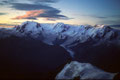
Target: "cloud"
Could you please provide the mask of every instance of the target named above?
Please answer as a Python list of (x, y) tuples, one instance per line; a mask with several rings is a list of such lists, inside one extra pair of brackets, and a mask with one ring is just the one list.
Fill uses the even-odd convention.
[[(66, 16), (59, 13), (61, 13), (61, 10), (58, 9), (51, 6), (49, 6), (51, 5), (47, 3), (55, 3), (59, 1), (60, 0), (27, 0), (27, 2), (25, 2), (22, 0), (24, 2), (18, 2), (18, 0), (9, 0), (11, 1), (7, 0), (2, 0), (2, 3), (10, 3), (7, 5), (13, 9), (17, 10), (26, 11), (26, 14), (21, 16), (18, 16), (12, 19), (31, 19), (36, 20), (38, 18), (42, 18), (40, 17), (45, 18), (47, 19), (45, 20), (56, 20), (61, 19), (66, 20), (71, 19)], [(12, 1), (14, 2), (11, 2)], [(45, 12), (42, 12), (43, 11)]]
[(118, 19), (114, 20), (102, 20), (98, 23), (103, 24), (113, 25), (120, 24), (120, 20)]
[(40, 3), (54, 3), (60, 1), (58, 0), (28, 0), (33, 2), (37, 3), (35, 2)]
[[(0, 0), (0, 4), (3, 5), (5, 5), (9, 7), (13, 9), (19, 10), (30, 11), (28, 10), (33, 10), (46, 9), (54, 9), (56, 8), (52, 7), (48, 4), (46, 3), (53, 3), (59, 0)], [(18, 3), (18, 1), (19, 1), (19, 2)], [(10, 6), (8, 6), (8, 5), (9, 5)]]
[(39, 15), (44, 13), (44, 10), (33, 10), (31, 11), (27, 11), (25, 15), (21, 16), (18, 16), (15, 18), (12, 19), (36, 19), (37, 15), (38, 17)]
[(108, 15), (104, 16), (96, 15), (82, 15), (80, 16), (85, 16), (90, 17), (102, 19), (115, 18), (120, 18), (120, 15), (116, 15), (118, 14), (114, 15)]
[(108, 17), (116, 18), (120, 18), (120, 15), (112, 15)]
[(5, 3), (10, 3), (16, 1), (14, 0), (3, 0), (0, 2)]
[(0, 23), (0, 27), (13, 27), (16, 26), (12, 24), (8, 24)]
[(58, 19), (70, 19), (63, 15), (58, 14), (61, 12), (58, 10), (46, 10), (42, 9), (44, 10), (35, 10), (27, 11), (25, 15), (21, 16), (18, 16), (12, 19), (31, 19), (36, 20), (38, 18), (46, 18), (46, 20), (50, 20), (54, 21)]
[(90, 14), (86, 15), (80, 15), (86, 17), (98, 18), (100, 20), (97, 21), (99, 25), (100, 24), (113, 25), (120, 24), (120, 15), (119, 14), (107, 15), (103, 15), (105, 16), (99, 15)]
[(0, 0), (0, 5), (4, 5), (14, 3), (19, 3), (20, 2), (25, 3), (26, 1), (31, 3), (34, 4), (39, 4), (40, 3), (44, 4), (48, 3), (46, 4), (51, 3), (55, 3), (59, 1), (60, 0)]
[(83, 16), (91, 17), (95, 18), (104, 19), (109, 18), (107, 16), (103, 16), (95, 15), (80, 15)]
[(120, 24), (116, 24), (118, 25), (109, 25), (112, 27), (120, 27)]
[(6, 15), (8, 13), (0, 13), (0, 15)]
[(6, 5), (7, 3), (7, 5), (11, 3), (16, 2), (16, 0), (0, 0), (0, 5)]
[(26, 11), (33, 10), (46, 9), (56, 9), (54, 8), (44, 4), (35, 4), (21, 3), (12, 3), (12, 6), (11, 7), (17, 10), (22, 10)]
[[(97, 16), (93, 16), (93, 17), (101, 19), (105, 19), (109, 17)], [(92, 16), (91, 15), (91, 17), (92, 17)]]

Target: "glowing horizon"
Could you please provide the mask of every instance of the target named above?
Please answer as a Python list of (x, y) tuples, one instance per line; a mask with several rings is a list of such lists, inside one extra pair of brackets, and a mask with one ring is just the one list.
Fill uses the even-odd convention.
[(58, 0), (1, 0), (0, 3), (0, 26), (5, 27), (12, 27), (12, 26), (21, 24), (22, 22), (29, 21), (33, 21), (41, 23), (53, 23), (62, 22), (66, 24), (84, 25), (85, 24), (93, 25), (98, 24), (116, 25), (120, 24), (120, 7), (118, 3), (120, 2), (119, 0), (109, 0), (111, 1), (105, 0), (99, 0), (101, 1), (95, 0)]

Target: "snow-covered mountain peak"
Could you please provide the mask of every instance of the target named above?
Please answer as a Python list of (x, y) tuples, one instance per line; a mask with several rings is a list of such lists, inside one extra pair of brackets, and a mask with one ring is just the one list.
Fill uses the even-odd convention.
[(63, 26), (64, 24), (65, 23), (57, 22), (59, 23), (55, 23), (54, 26)]
[(22, 23), (22, 25), (16, 26), (15, 29), (18, 33), (19, 32), (25, 34), (32, 34), (33, 37), (33, 35), (35, 36), (37, 35), (38, 36), (40, 35), (41, 37), (41, 35), (45, 37), (46, 39), (51, 38), (47, 36), (51, 36), (52, 40), (54, 40), (58, 38), (60, 40), (66, 38), (73, 37), (76, 41), (76, 39), (82, 41), (82, 42), (87, 40), (87, 39), (91, 37), (92, 38), (100, 37), (101, 38), (106, 38), (104, 39), (111, 37), (113, 34), (114, 36), (115, 31), (110, 27), (105, 25), (101, 25), (91, 26), (90, 25), (86, 26), (82, 25), (78, 26), (70, 25), (62, 23), (50, 24), (42, 24), (35, 22), (31, 22), (27, 21), (27, 22)]
[(95, 27), (100, 28), (104, 27), (106, 25), (101, 24), (103, 25), (95, 25)]
[(72, 29), (74, 31), (79, 31), (84, 30), (93, 29), (97, 31), (98, 30), (105, 31), (109, 31), (111, 28), (109, 26), (101, 25), (91, 26), (87, 25), (89, 26), (79, 25), (81, 26), (70, 25), (62, 23), (48, 24), (42, 24), (35, 22), (31, 21), (33, 22), (29, 21), (22, 23), (22, 24), (15, 27), (16, 30), (21, 32), (24, 33), (22, 32), (27, 32), (31, 31), (34, 32), (38, 31), (40, 27), (44, 29), (48, 28), (46, 29), (52, 29), (54, 31), (61, 32), (70, 31)]
[[(104, 44), (105, 43), (111, 43), (120, 45), (120, 32), (108, 26), (104, 25), (99, 25), (93, 26), (87, 25), (89, 26), (79, 25), (80, 26), (66, 24), (62, 23), (50, 24), (42, 24), (40, 23), (27, 21), (27, 22), (22, 23), (22, 24), (17, 26), (12, 29), (11, 28), (8, 32), (8, 30), (4, 30), (0, 29), (1, 36), (4, 36), (2, 35), (3, 33), (7, 36), (13, 35), (21, 37), (30, 37), (36, 39), (38, 39), (50, 45), (60, 45), (67, 49), (73, 46), (76, 46), (77, 44), (86, 43), (90, 41), (93, 41), (94, 43), (94, 45), (98, 45), (102, 43)], [(68, 50), (71, 54), (73, 54), (72, 52)]]
[(21, 33), (25, 32), (34, 31), (34, 32), (38, 30), (39, 26), (40, 28), (41, 26), (39, 23), (35, 22), (26, 22), (22, 23), (22, 24), (15, 27), (16, 30), (21, 32)]

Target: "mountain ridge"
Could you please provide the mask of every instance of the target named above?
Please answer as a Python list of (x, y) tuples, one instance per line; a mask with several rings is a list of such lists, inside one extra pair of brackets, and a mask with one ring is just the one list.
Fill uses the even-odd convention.
[[(23, 48), (23, 50), (19, 50), (25, 52), (26, 55), (25, 49), (29, 50), (26, 46), (28, 45), (24, 45), (27, 43), (32, 40), (32, 45), (35, 45), (30, 47), (33, 47), (39, 46), (42, 48), (42, 45), (36, 44), (41, 42), (43, 44), (48, 46), (58, 46), (64, 48), (67, 53), (66, 55), (70, 57), (72, 61), (77, 61), (81, 63), (89, 63), (105, 71), (113, 73), (117, 73), (120, 72), (119, 66), (120, 64), (118, 61), (120, 61), (120, 38), (120, 30), (115, 29), (110, 27), (110, 26), (101, 25), (91, 26), (90, 25), (86, 26), (82, 25), (78, 26), (61, 23), (51, 24), (42, 24), (35, 22), (27, 22), (29, 21), (25, 22), (20, 25), (16, 26), (13, 28), (0, 28), (0, 41), (1, 39), (4, 43), (4, 40), (7, 40), (7, 44), (6, 42), (3, 44), (7, 45), (10, 44), (9, 47), (11, 47), (13, 43), (16, 47), (18, 43), (21, 43), (21, 45), (26, 48)], [(52, 51), (57, 53), (56, 48), (54, 48), (56, 47), (52, 48)], [(47, 52), (45, 48), (43, 52)], [(39, 47), (37, 47), (37, 48), (40, 53), (39, 49)], [(34, 53), (34, 48), (33, 51), (30, 51)], [(48, 53), (51, 57), (52, 55), (49, 54), (49, 51)], [(22, 41), (22, 43), (20, 39), (24, 40)], [(13, 51), (15, 51), (14, 49), (13, 47)], [(14, 39), (15, 40), (15, 44), (14, 42)], [(1, 47), (2, 50), (2, 45)], [(35, 52), (37, 53), (36, 50)], [(15, 37), (16, 37), (15, 39), (14, 38)], [(13, 40), (11, 40), (12, 38)], [(0, 43), (2, 44), (2, 42)], [(4, 49), (6, 49), (5, 47)], [(9, 48), (8, 50), (10, 50)], [(17, 42), (16, 40), (17, 39)], [(29, 41), (26, 41), (27, 40)], [(10, 42), (11, 41), (13, 42)], [(8, 53), (9, 55), (9, 52)]]
[[(25, 22), (20, 25), (13, 27), (15, 28), (5, 29), (0, 29), (0, 33), (2, 34), (6, 34), (6, 37), (7, 37), (11, 35), (22, 37), (30, 37), (34, 39), (40, 39), (38, 40), (42, 41), (47, 44), (52, 45), (59, 45), (63, 47), (68, 49), (73, 46), (75, 46), (80, 43), (85, 43), (89, 41), (90, 40), (94, 41), (96, 43), (93, 45), (98, 45), (104, 43), (119, 45), (120, 45), (120, 35), (119, 37), (120, 32), (120, 31), (119, 31), (108, 26), (103, 25), (89, 26), (91, 25), (86, 26), (82, 25), (78, 26), (70, 25), (62, 23), (50, 24), (42, 24), (35, 22), (25, 21), (27, 22)], [(71, 57), (72, 56), (73, 56), (72, 54), (74, 54), (73, 51), (69, 50), (67, 50), (71, 52)], [(0, 37), (5, 37), (4, 35), (1, 35)]]

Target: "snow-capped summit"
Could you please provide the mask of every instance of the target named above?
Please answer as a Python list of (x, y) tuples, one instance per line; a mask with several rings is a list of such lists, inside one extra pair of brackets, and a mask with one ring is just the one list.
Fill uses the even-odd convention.
[(14, 30), (15, 28), (17, 32), (18, 31), (22, 33), (32, 31), (36, 32), (37, 31), (38, 31), (39, 26), (40, 28), (40, 24), (35, 22), (25, 22), (20, 25), (14, 27)]
[(101, 24), (103, 25), (97, 25), (93, 26), (96, 27), (101, 28), (105, 26), (106, 25)]
[[(16, 46), (20, 45), (20, 47), (18, 47), (19, 52), (21, 53), (22, 52), (21, 48), (24, 51), (29, 51), (29, 44), (34, 47), (34, 49), (30, 47), (30, 49), (33, 49), (33, 56), (35, 52), (36, 53), (39, 54), (39, 52), (42, 54), (40, 55), (45, 55), (43, 51), (41, 53), (41, 50), (43, 50), (46, 52), (50, 47), (50, 45), (54, 45), (53, 51), (55, 51), (55, 53), (60, 53), (57, 49), (56, 51), (56, 46), (63, 47), (69, 54), (65, 56), (70, 56), (70, 59), (75, 60), (80, 62), (70, 62), (72, 63), (66, 65), (62, 71), (57, 75), (56, 79), (73, 79), (76, 77), (80, 76), (80, 79), (95, 79), (93, 78), (101, 79), (105, 78), (106, 79), (112, 79), (114, 75), (115, 74), (109, 73), (106, 71), (112, 70), (116, 72), (120, 70), (118, 61), (120, 61), (120, 36), (120, 31), (116, 29), (111, 28), (110, 26), (102, 25), (97, 25), (93, 26), (87, 25), (88, 26), (82, 25), (71, 25), (62, 23), (50, 24), (46, 24), (34, 22), (26, 21), (28, 22), (25, 22), (20, 25), (16, 26), (12, 28), (0, 28), (0, 40), (6, 43), (2, 44), (1, 49), (5, 48), (4, 45), (8, 45), (8, 43), (10, 43), (9, 47), (7, 46), (5, 47), (9, 48), (10, 46), (10, 51), (14, 51), (14, 49), (13, 45), (17, 45)], [(48, 51), (49, 54), (46, 55), (46, 59), (48, 58), (47, 56), (53, 56), (54, 54)], [(46, 43), (46, 44), (48, 47), (41, 46), (43, 45), (39, 43)], [(97, 68), (93, 66), (93, 64), (94, 65), (100, 68)], [(93, 72), (93, 74), (88, 74), (91, 72)], [(12, 50), (11, 49), (11, 44), (12, 46)], [(43, 57), (41, 56), (40, 60)], [(27, 52), (24, 54), (26, 55)], [(92, 65), (89, 64), (90, 62)], [(104, 70), (106, 70), (105, 72), (103, 71)], [(15, 43), (19, 42), (18, 43), (18, 44)], [(39, 49), (39, 47), (40, 48), (40, 52)], [(61, 55), (63, 53), (59, 54)], [(52, 65), (51, 62), (50, 65)], [(30, 42), (32, 41), (33, 43)], [(111, 66), (113, 67), (108, 67)], [(70, 71), (72, 70), (73, 72)], [(22, 42), (21, 40), (22, 38)], [(27, 46), (26, 44), (27, 42)], [(25, 49), (24, 47), (25, 45)], [(100, 69), (104, 69), (101, 70)], [(74, 75), (73, 73), (74, 71)]]
[[(97, 43), (95, 44), (105, 43), (103, 42), (108, 43), (113, 43), (114, 41), (114, 44), (120, 44), (120, 36), (118, 35), (120, 31), (115, 30), (108, 26), (103, 25), (89, 26), (91, 25), (86, 26), (82, 25), (78, 26), (65, 24), (64, 23), (48, 24), (41, 24), (41, 23), (26, 21), (28, 22), (25, 22), (20, 25), (13, 27), (15, 28), (10, 29), (9, 33), (6, 35), (13, 35), (22, 37), (23, 36), (32, 37), (30, 38), (38, 39), (50, 45), (59, 45), (63, 46), (63, 47), (68, 49), (69, 47), (74, 46), (80, 43), (84, 43), (90, 40), (94, 41)], [(2, 32), (4, 32), (3, 30)], [(11, 34), (10, 32), (11, 30)]]
[(92, 26), (86, 26), (80, 25), (82, 26), (76, 26), (68, 25), (63, 23), (49, 24), (42, 24), (35, 22), (30, 22), (29, 21), (22, 23), (23, 24), (17, 26), (14, 28), (17, 32), (24, 33), (29, 33), (31, 32), (32, 34), (39, 33), (43, 31), (46, 33), (48, 32), (55, 33), (54, 35), (60, 34), (57, 36), (62, 35), (66, 36), (70, 36), (74, 37), (75, 35), (80, 36), (84, 35), (84, 36), (86, 35), (91, 36), (99, 34), (99, 35), (104, 34), (108, 32), (112, 31), (112, 28), (108, 27), (110, 26), (98, 25), (94, 26), (96, 27)]
[(12, 33), (13, 33), (18, 36), (29, 36), (33, 38), (41, 38), (43, 40), (44, 38), (44, 42), (45, 42), (52, 45), (55, 44), (68, 45), (73, 43), (77, 41), (77, 42), (82, 43), (83, 43), (90, 39), (90, 38), (94, 40), (95, 39), (99, 40), (103, 39), (101, 40), (114, 39), (118, 39), (118, 34), (117, 36), (118, 32), (117, 31), (108, 26), (102, 25), (88, 26), (90, 25), (86, 26), (82, 25), (78, 26), (70, 25), (62, 23), (50, 24), (42, 24), (35, 22), (25, 21), (27, 22), (25, 22), (20, 25), (16, 26), (12, 29), (11, 28)]

